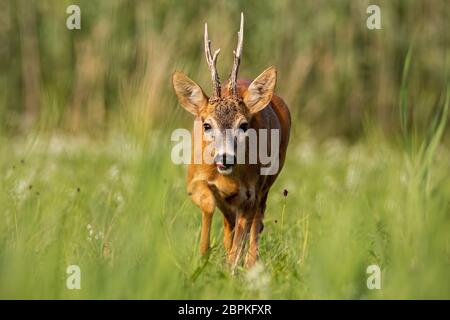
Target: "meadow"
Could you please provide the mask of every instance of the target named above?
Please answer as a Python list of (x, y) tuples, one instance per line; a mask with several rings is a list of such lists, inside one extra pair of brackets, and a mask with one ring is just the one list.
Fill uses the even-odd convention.
[[(427, 177), (423, 177), (423, 163), (418, 163), (392, 143), (374, 133), (370, 138), (352, 146), (336, 139), (317, 144), (312, 138), (291, 144), (287, 163), (270, 196), (261, 243), (261, 263), (252, 270), (240, 270), (234, 278), (227, 269), (222, 241), (222, 220), (220, 212), (216, 212), (212, 240), (213, 248), (209, 260), (200, 260), (198, 252), (200, 212), (188, 199), (185, 189), (184, 168), (169, 162), (170, 146), (168, 141), (162, 145), (158, 137), (145, 148), (128, 143), (124, 137), (114, 136), (100, 144), (87, 140), (35, 137), (11, 144), (3, 143), (1, 149), (1, 210), (0, 297), (5, 298), (74, 298), (109, 299), (186, 298), (191, 299), (246, 298), (295, 299), (330, 298), (358, 299), (375, 298), (450, 298), (449, 265), (450, 261), (449, 216), (450, 183), (448, 167), (449, 149), (441, 146), (427, 168)], [(74, 264), (81, 267), (81, 290), (67, 290), (66, 285), (66, 267)], [(382, 271), (381, 290), (368, 290), (366, 268), (373, 264), (379, 265)]]
[[(69, 32), (65, 27), (67, 1), (6, 1), (1, 4), (0, 19), (0, 84), (0, 299), (423, 299), (450, 299), (450, 139), (448, 127), (450, 94), (449, 5), (447, 1), (381, 1), (383, 30), (368, 31), (365, 24), (367, 1), (200, 1), (200, 7), (181, 1), (81, 1), (83, 30)], [(212, 235), (212, 250), (208, 259), (200, 259), (198, 251), (201, 215), (186, 194), (185, 166), (172, 163), (170, 133), (177, 128), (190, 128), (192, 117), (178, 105), (169, 80), (174, 69), (183, 70), (210, 92), (207, 69), (202, 50), (203, 23), (208, 20), (213, 47), (222, 47), (218, 71), (225, 76), (229, 67), (241, 10), (247, 17), (241, 75), (252, 78), (272, 64), (280, 70), (277, 91), (288, 103), (294, 120), (285, 167), (270, 192), (261, 241), (261, 261), (251, 270), (240, 269), (232, 277), (225, 262), (221, 213), (216, 210)], [(68, 290), (66, 267), (77, 264), (81, 271), (81, 290)], [(370, 290), (366, 283), (370, 264), (381, 268), (381, 289)]]

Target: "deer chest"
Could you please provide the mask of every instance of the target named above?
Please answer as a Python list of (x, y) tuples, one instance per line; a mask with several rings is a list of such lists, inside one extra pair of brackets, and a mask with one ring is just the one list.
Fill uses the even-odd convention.
[(236, 206), (240, 207), (245, 206), (252, 206), (253, 203), (255, 203), (255, 189), (254, 185), (251, 185), (238, 180), (227, 178), (217, 179), (208, 182), (210, 189), (213, 191), (214, 195), (218, 201), (225, 203), (230, 206)]

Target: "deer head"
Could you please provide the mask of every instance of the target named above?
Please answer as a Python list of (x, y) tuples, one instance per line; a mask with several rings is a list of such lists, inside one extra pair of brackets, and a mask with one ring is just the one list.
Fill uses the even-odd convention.
[(220, 49), (211, 54), (211, 43), (208, 36), (207, 24), (205, 24), (204, 43), (206, 59), (211, 75), (213, 87), (212, 95), (208, 97), (200, 86), (182, 72), (176, 71), (172, 78), (174, 88), (179, 101), (184, 108), (202, 121), (203, 125), (203, 134), (210, 139), (214, 139), (214, 162), (220, 174), (229, 174), (233, 171), (233, 167), (236, 163), (236, 144), (243, 141), (252, 116), (266, 107), (269, 103), (272, 97), (276, 81), (276, 69), (272, 66), (263, 72), (246, 88), (239, 88), (237, 78), (242, 53), (244, 20), (242, 12), (241, 19), (237, 48), (233, 51), (234, 57), (232, 69), (227, 88), (222, 90), (216, 64)]

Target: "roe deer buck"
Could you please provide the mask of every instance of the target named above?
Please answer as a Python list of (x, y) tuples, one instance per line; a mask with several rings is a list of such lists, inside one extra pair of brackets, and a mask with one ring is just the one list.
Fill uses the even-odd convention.
[[(234, 53), (234, 61), (229, 81), (225, 88), (221, 88), (216, 63), (220, 49), (212, 54), (206, 23), (205, 27), (204, 42), (206, 58), (211, 74), (213, 89), (212, 97), (208, 97), (197, 84), (180, 71), (174, 73), (172, 79), (176, 94), (181, 105), (202, 123), (200, 132), (202, 144), (200, 148), (205, 148), (207, 144), (202, 137), (218, 135), (224, 137), (226, 129), (236, 133), (232, 136), (228, 135), (221, 143), (216, 141), (212, 151), (213, 163), (190, 163), (188, 169), (188, 193), (194, 203), (202, 210), (202, 221), (200, 245), (200, 252), (203, 257), (208, 253), (210, 246), (210, 232), (213, 213), (217, 206), (224, 214), (224, 245), (227, 251), (227, 259), (233, 271), (238, 263), (249, 235), (249, 245), (245, 260), (245, 267), (253, 266), (258, 257), (258, 237), (263, 228), (263, 218), (269, 190), (283, 166), (289, 139), (291, 122), (289, 110), (284, 101), (274, 93), (276, 78), (276, 68), (269, 67), (252, 82), (237, 79), (243, 45), (243, 15), (241, 12), (241, 21), (237, 47)], [(263, 166), (259, 160), (255, 163), (236, 163), (236, 141), (242, 141), (248, 129), (278, 130), (277, 141), (268, 141), (267, 144), (278, 144), (278, 168), (273, 175), (260, 175), (260, 170)], [(243, 143), (249, 144), (246, 138)]]

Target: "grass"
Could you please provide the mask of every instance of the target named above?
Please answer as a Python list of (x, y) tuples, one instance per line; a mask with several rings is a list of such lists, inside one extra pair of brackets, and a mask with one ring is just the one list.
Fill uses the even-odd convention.
[(274, 1), (249, 0), (245, 1), (203, 0), (197, 5), (183, 1), (101, 0), (78, 0), (82, 15), (81, 30), (68, 31), (66, 27), (66, 9), (73, 2), (60, 0), (30, 1), (26, 7), (14, 0), (3, 0), (0, 9), (0, 42), (5, 44), (0, 50), (0, 132), (10, 134), (23, 134), (38, 125), (48, 130), (67, 130), (73, 132), (101, 132), (126, 114), (159, 125), (167, 106), (176, 103), (170, 83), (170, 75), (176, 70), (183, 70), (209, 94), (211, 88), (210, 77), (202, 48), (204, 22), (208, 23), (213, 49), (221, 48), (218, 69), (222, 82), (226, 80), (232, 66), (232, 52), (235, 48), (240, 12), (245, 14), (243, 59), (240, 68), (240, 77), (253, 79), (269, 66), (274, 65), (278, 70), (277, 88), (292, 110), (294, 119), (311, 128), (317, 137), (343, 136), (351, 141), (357, 140), (363, 133), (367, 119), (392, 132), (399, 130), (397, 100), (401, 85), (403, 60), (410, 47), (414, 44), (414, 60), (411, 64), (408, 83), (410, 96), (418, 105), (414, 111), (417, 124), (422, 127), (427, 125), (432, 112), (427, 106), (449, 73), (449, 52), (450, 34), (444, 31), (450, 29), (450, 3), (445, 0), (380, 0), (382, 30), (367, 30), (367, 6), (374, 4), (371, 0)]
[[(89, 139), (39, 135), (2, 141), (0, 164), (0, 220), (0, 298), (107, 298), (186, 298), (190, 299), (243, 298), (297, 299), (328, 298), (358, 299), (363, 298), (450, 298), (449, 266), (450, 262), (450, 219), (449, 212), (450, 184), (448, 162), (450, 150), (442, 145), (438, 145), (429, 170), (427, 188), (423, 187), (405, 151), (382, 135), (371, 133), (357, 144), (349, 145), (339, 139), (317, 143), (305, 133), (292, 141), (286, 166), (270, 195), (261, 242), (261, 265), (249, 271), (240, 270), (235, 278), (230, 275), (225, 265), (220, 212), (216, 212), (212, 238), (213, 250), (208, 261), (201, 261), (198, 256), (200, 213), (185, 195), (185, 168), (170, 163), (170, 143), (161, 144), (156, 137), (143, 148), (125, 136), (117, 135), (96, 142)], [(366, 286), (366, 267), (372, 264), (380, 265), (382, 272), (382, 290), (369, 290)], [(81, 267), (81, 290), (66, 290), (66, 268), (73, 263)], [(284, 188), (288, 190), (287, 198), (283, 196)]]
[[(68, 31), (65, 27), (67, 1), (32, 1), (25, 7), (8, 0), (0, 14), (5, 22), (0, 34), (6, 50), (0, 50), (0, 160), (0, 298), (118, 299), (170, 298), (205, 299), (228, 298), (313, 299), (450, 298), (450, 186), (448, 121), (450, 100), (449, 67), (448, 0), (380, 1), (383, 30), (369, 31), (366, 27), (368, 1), (202, 1), (200, 8), (175, 1), (82, 1), (82, 30)], [(182, 70), (209, 92), (210, 82), (202, 51), (203, 24), (208, 21), (214, 48), (223, 48), (218, 67), (224, 81), (229, 70), (241, 10), (246, 14), (245, 37), (241, 77), (253, 78), (271, 64), (278, 68), (277, 92), (289, 103), (294, 126), (285, 168), (270, 193), (261, 244), (261, 262), (254, 270), (241, 270), (232, 278), (225, 265), (220, 212), (216, 212), (212, 237), (213, 250), (208, 260), (199, 259), (200, 212), (186, 196), (185, 169), (170, 162), (170, 129), (189, 126), (190, 117), (176, 103), (169, 77), (174, 70)], [(368, 290), (366, 268), (375, 263), (382, 269), (381, 290)], [(77, 264), (81, 269), (81, 290), (66, 289), (66, 267)]]

